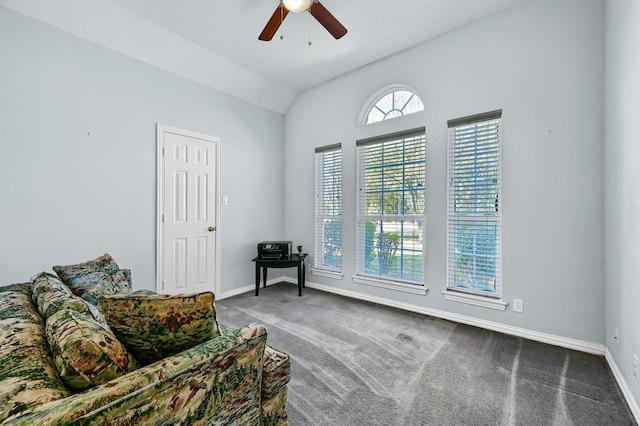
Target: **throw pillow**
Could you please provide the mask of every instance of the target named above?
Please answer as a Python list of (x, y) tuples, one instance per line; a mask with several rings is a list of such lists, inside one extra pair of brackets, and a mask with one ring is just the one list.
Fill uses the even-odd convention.
[(77, 295), (98, 307), (97, 296), (115, 294), (126, 294), (131, 292), (131, 279), (130, 270), (119, 269), (118, 265), (108, 253), (93, 260), (78, 264), (62, 266), (59, 265), (53, 266), (53, 270), (57, 273), (61, 280)]
[(115, 261), (108, 252), (103, 255), (92, 260), (77, 264), (61, 266), (54, 266), (53, 269), (65, 283), (68, 280), (78, 276), (84, 275), (91, 272), (98, 271), (104, 272), (112, 275), (120, 269)]
[(46, 331), (54, 362), (60, 377), (70, 388), (79, 391), (104, 383), (128, 373), (138, 368), (138, 363), (121, 342), (110, 332), (101, 326), (85, 313), (63, 308), (49, 317), (46, 322)]
[(57, 276), (43, 272), (32, 279), (32, 298), (41, 315), (45, 320), (59, 310), (65, 308), (84, 313), (90, 316), (103, 327), (110, 331), (106, 321), (96, 306), (88, 302), (73, 294), (68, 287), (61, 282)]
[(152, 294), (141, 294), (102, 296), (98, 298), (103, 313), (107, 322), (119, 340), (124, 343), (127, 347), (144, 366), (219, 336), (214, 303), (214, 294), (210, 292), (191, 294), (169, 295)]

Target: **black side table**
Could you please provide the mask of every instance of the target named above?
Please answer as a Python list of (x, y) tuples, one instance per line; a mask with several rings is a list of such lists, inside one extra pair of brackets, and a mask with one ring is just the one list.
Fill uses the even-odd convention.
[(264, 283), (262, 287), (266, 287), (267, 279), (267, 268), (284, 268), (297, 267), (297, 275), (299, 296), (302, 296), (302, 290), (305, 286), (305, 267), (304, 262), (308, 254), (293, 254), (287, 258), (279, 259), (266, 259), (257, 257), (251, 260), (255, 263), (255, 283), (256, 287), (255, 292), (255, 296), (258, 296), (260, 285), (260, 268), (262, 268), (263, 278)]

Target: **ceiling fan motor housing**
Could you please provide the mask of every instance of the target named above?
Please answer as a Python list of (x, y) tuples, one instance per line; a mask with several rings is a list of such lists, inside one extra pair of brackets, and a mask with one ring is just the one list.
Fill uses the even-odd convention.
[(339, 39), (347, 33), (347, 29), (317, 0), (280, 0), (280, 3), (267, 23), (261, 34), (259, 35), (258, 39), (264, 41), (270, 41), (273, 37), (289, 12), (293, 12), (298, 13), (308, 11), (335, 39)]
[(282, 0), (282, 3), (285, 8), (291, 12), (300, 13), (308, 10), (312, 4), (312, 0)]

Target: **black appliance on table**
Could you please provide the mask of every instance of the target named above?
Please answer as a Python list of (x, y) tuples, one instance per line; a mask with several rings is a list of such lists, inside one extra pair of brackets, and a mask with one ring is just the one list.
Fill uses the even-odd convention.
[(304, 261), (308, 254), (292, 254), (292, 241), (264, 241), (257, 244), (258, 256), (253, 259), (255, 263), (255, 285), (256, 283), (255, 295), (258, 296), (260, 285), (260, 269), (262, 269), (263, 281), (263, 287), (266, 287), (267, 279), (267, 268), (284, 268), (297, 267), (297, 276), (299, 296), (302, 296), (302, 290), (305, 286), (305, 268)]
[(257, 244), (258, 259), (286, 259), (290, 258), (292, 251), (292, 241), (264, 241)]

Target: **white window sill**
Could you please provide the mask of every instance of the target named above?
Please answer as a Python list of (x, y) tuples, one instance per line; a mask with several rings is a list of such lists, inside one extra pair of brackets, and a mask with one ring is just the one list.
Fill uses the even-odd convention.
[(340, 272), (321, 269), (311, 268), (311, 271), (313, 275), (335, 279), (341, 280), (343, 278), (343, 274)]
[(413, 294), (426, 295), (428, 289), (423, 285), (415, 285), (394, 281), (362, 276), (353, 276), (352, 278), (353, 282), (368, 285), (389, 289), (401, 291), (411, 293)]
[(507, 303), (501, 299), (497, 299), (461, 292), (445, 290), (441, 292), (446, 300), (448, 300), (492, 309), (504, 311), (506, 310)]

